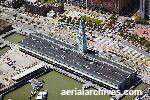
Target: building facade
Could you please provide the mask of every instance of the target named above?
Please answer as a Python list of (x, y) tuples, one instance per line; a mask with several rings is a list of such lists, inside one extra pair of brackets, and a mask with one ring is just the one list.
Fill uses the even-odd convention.
[(150, 0), (140, 0), (140, 14), (142, 18), (146, 18), (147, 19), (150, 15)]

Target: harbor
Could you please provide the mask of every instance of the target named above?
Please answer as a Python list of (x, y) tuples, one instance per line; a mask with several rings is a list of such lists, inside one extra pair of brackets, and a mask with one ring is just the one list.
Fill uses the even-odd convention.
[[(101, 96), (93, 96), (95, 95), (89, 96), (74, 96), (76, 95), (70, 96), (62, 96), (61, 94), (61, 90), (69, 90), (77, 88), (78, 89), (82, 89), (82, 84), (84, 84), (80, 82), (72, 79), (59, 73), (55, 71), (52, 71), (36, 79), (39, 80), (44, 80), (43, 87), (41, 90), (47, 90), (48, 92), (48, 100), (61, 100), (59, 99), (64, 100), (92, 100), (90, 99), (94, 100), (98, 100), (96, 99), (101, 100), (101, 99), (105, 100), (109, 100), (111, 97), (112, 96), (104, 95), (106, 96), (99, 95)], [(12, 99), (13, 100), (28, 100), (28, 98), (30, 94), (31, 90), (32, 92), (32, 87), (30, 83), (27, 84), (19, 88), (14, 91), (11, 92), (4, 96), (4, 100)], [(36, 96), (31, 99), (34, 100), (35, 100)], [(95, 89), (93, 88), (88, 88), (91, 89)]]

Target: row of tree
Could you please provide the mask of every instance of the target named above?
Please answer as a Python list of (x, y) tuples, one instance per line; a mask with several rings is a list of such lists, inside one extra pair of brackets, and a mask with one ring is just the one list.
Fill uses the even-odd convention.
[[(84, 21), (86, 26), (88, 26), (89, 28), (92, 28), (93, 30), (100, 30), (100, 29), (102, 25), (101, 25), (101, 21), (99, 22), (99, 20), (96, 20), (96, 21), (94, 19), (91, 19), (91, 20), (87, 20), (83, 18), (77, 18), (77, 17), (72, 18), (72, 17), (69, 16), (68, 18), (67, 16), (63, 16), (63, 18), (58, 21), (67, 23), (69, 25), (69, 24), (72, 24), (74, 26), (74, 25), (77, 25), (78, 26), (80, 22), (81, 19)], [(93, 21), (92, 21), (93, 20)]]
[(118, 34), (121, 36), (126, 40), (128, 40), (128, 41), (133, 43), (134, 44), (141, 44), (139, 45), (143, 46), (147, 48), (150, 48), (150, 41), (145, 38), (146, 37), (141, 37), (136, 34), (127, 33), (121, 32)]
[(148, 25), (149, 24), (146, 19), (142, 18), (138, 16), (137, 18), (136, 16), (135, 23), (144, 25)]

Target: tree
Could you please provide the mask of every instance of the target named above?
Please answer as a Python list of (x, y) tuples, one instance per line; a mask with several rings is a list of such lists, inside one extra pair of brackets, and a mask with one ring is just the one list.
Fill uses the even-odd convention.
[(136, 16), (135, 23), (140, 24), (147, 25), (148, 24), (146, 20), (145, 19), (138, 16), (137, 18)]
[(68, 19), (66, 19), (70, 22), (69, 23), (72, 21), (72, 17), (70, 15)]
[(150, 42), (149, 41), (145, 41), (144, 46), (148, 48), (150, 47)]
[(124, 32), (120, 32), (119, 34), (120, 36), (124, 36)]
[(75, 25), (73, 24), (75, 24), (75, 20), (73, 19), (71, 22), (71, 24)]
[(63, 4), (62, 2), (58, 8), (59, 13), (62, 14), (64, 13), (64, 3)]

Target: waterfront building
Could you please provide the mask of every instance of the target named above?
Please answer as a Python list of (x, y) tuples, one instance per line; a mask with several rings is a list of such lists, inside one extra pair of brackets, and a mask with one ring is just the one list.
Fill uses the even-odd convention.
[(19, 47), (21, 51), (37, 58), (48, 63), (50, 63), (54, 65), (56, 67), (61, 69), (78, 76), (89, 81), (90, 81), (95, 84), (99, 85), (108, 89), (114, 89), (123, 91), (124, 90), (129, 89), (129, 88), (137, 83), (139, 79), (137, 76), (136, 71), (130, 68), (110, 61), (100, 57), (98, 57), (95, 55), (83, 53), (78, 52), (75, 48), (65, 43), (54, 39), (45, 35), (40, 34), (36, 33), (37, 34), (33, 34), (28, 37), (21, 42)]

